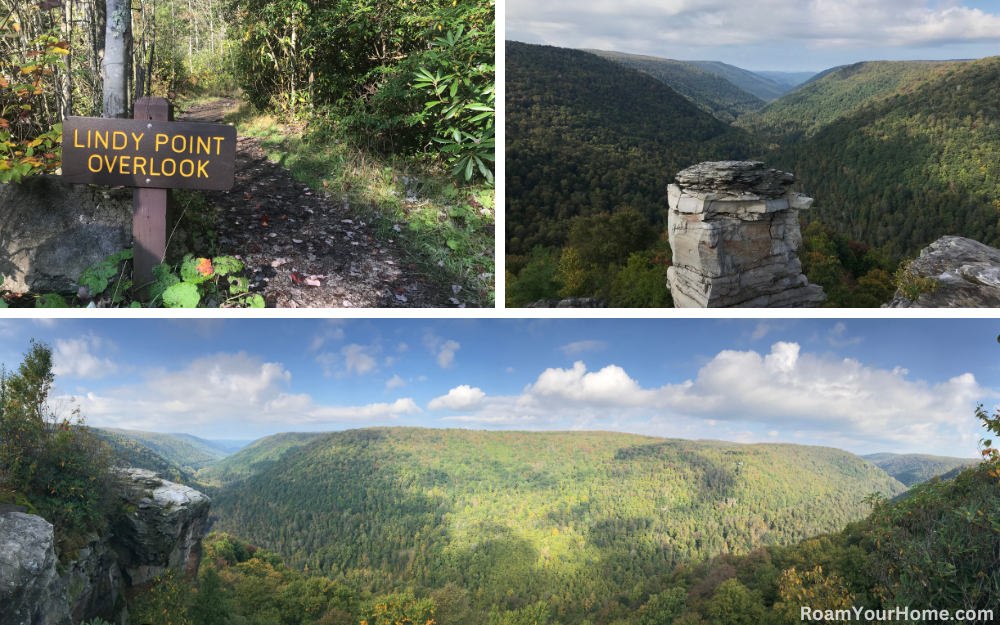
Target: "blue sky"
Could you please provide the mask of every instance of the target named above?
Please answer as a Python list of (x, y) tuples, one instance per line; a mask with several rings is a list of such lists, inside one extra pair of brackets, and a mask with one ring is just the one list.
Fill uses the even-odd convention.
[(936, 60), (978, 58), (1000, 54), (1000, 2), (993, 0), (634, 0), (610, 3), (603, 0), (507, 0), (505, 22), (505, 39), (575, 48), (595, 48), (684, 60), (717, 60), (751, 70), (794, 71), (820, 71), (834, 66), (869, 60)]
[(215, 439), (250, 439), (285, 431), (324, 431), (381, 425), (539, 430), (616, 430), (689, 439), (709, 438), (743, 442), (780, 442), (834, 446), (860, 454), (884, 451), (975, 457), (982, 432), (972, 415), (976, 403), (996, 406), (1000, 322), (985, 320), (671, 320), (667, 319), (405, 320), (91, 320), (49, 319), (0, 321), (0, 361), (15, 369), (31, 338), (48, 343), (54, 350), (58, 385), (53, 406), (66, 411), (71, 396), (92, 425), (190, 434)]

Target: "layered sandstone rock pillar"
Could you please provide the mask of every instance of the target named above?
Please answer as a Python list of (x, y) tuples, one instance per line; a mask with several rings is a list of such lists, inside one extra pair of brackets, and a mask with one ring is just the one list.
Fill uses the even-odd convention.
[(814, 200), (787, 188), (796, 180), (793, 174), (765, 168), (762, 162), (721, 161), (701, 163), (682, 171), (676, 175), (677, 184), (668, 186), (668, 234), (673, 256), (673, 266), (668, 269), (668, 281), (675, 307), (698, 308), (736, 307), (817, 307), (826, 299), (822, 287), (810, 284), (803, 274), (796, 253), (802, 242), (797, 212), (809, 208)]

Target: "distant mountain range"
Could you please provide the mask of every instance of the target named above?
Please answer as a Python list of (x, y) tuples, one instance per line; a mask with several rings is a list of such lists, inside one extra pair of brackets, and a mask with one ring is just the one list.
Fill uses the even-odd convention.
[(597, 50), (586, 51), (621, 64), (644, 72), (668, 85), (703, 109), (726, 123), (731, 123), (740, 115), (763, 108), (766, 102), (756, 95), (737, 86), (732, 82), (714, 72), (708, 71), (694, 64), (680, 61)]
[(156, 471), (166, 471), (171, 475), (183, 477), (183, 481), (190, 481), (198, 471), (212, 465), (254, 441), (228, 440), (210, 440), (183, 433), (158, 433), (112, 428), (94, 428), (98, 435), (114, 445), (121, 451), (129, 452), (134, 466)]
[(936, 476), (949, 479), (943, 476), (952, 477), (965, 468), (981, 463), (979, 459), (946, 457), (921, 454), (906, 454), (878, 453), (861, 457), (878, 466), (908, 487), (924, 482)]
[(901, 93), (913, 87), (915, 82), (924, 80), (929, 72), (945, 72), (955, 62), (862, 62), (821, 72), (792, 92), (740, 119), (735, 123), (768, 143), (773, 142), (786, 145), (814, 135), (835, 120), (846, 117), (875, 102)]
[(774, 71), (754, 71), (755, 74), (772, 81), (785, 88), (787, 92), (811, 79), (816, 76), (819, 72), (796, 72)]
[(690, 64), (712, 73), (719, 75), (742, 89), (766, 101), (770, 101), (782, 96), (788, 89), (780, 84), (759, 74), (731, 65), (714, 61), (686, 61)]

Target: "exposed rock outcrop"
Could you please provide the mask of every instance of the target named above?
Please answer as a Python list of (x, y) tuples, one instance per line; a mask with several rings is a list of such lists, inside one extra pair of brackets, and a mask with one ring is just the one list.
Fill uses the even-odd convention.
[(199, 491), (161, 478), (154, 472), (142, 469), (129, 469), (133, 479), (142, 486), (146, 496), (132, 503), (138, 508), (116, 532), (115, 548), (123, 575), (128, 585), (134, 587), (145, 583), (169, 568), (181, 568), (190, 576), (197, 572), (201, 539), (207, 528), (210, 499)]
[(0, 625), (72, 625), (65, 587), (57, 573), (53, 526), (40, 517), (19, 512), (0, 514)]
[(802, 242), (797, 212), (810, 208), (813, 200), (787, 188), (796, 180), (793, 174), (765, 168), (762, 162), (722, 161), (701, 163), (676, 174), (677, 184), (668, 186), (668, 234), (673, 256), (673, 266), (668, 269), (668, 281), (675, 307), (813, 307), (821, 305), (826, 298), (821, 286), (810, 284), (803, 274), (796, 253)]
[(883, 307), (894, 308), (932, 308), (943, 307), (988, 308), (1000, 307), (1000, 250), (985, 245), (970, 239), (953, 236), (945, 236), (923, 249), (917, 259), (913, 261), (907, 269), (902, 283), (891, 302)]
[(68, 564), (57, 567), (52, 526), (40, 517), (18, 512), (0, 513), (0, 625), (72, 625), (97, 617), (123, 625), (129, 625), (128, 603), (152, 578), (170, 568), (177, 568), (192, 576), (196, 574), (199, 563), (200, 542), (207, 526), (210, 504), (209, 498), (194, 489), (164, 480), (151, 471), (129, 468), (128, 473), (140, 488), (128, 500), (136, 509), (102, 538), (95, 534), (89, 537), (89, 544), (78, 551)]
[(542, 300), (525, 305), (524, 308), (606, 308), (607, 304), (600, 298), (576, 298), (558, 299)]
[(19, 184), (0, 184), (0, 289), (20, 293), (31, 291), (76, 294), (78, 278), (84, 270), (115, 253), (132, 246), (132, 190), (103, 189), (82, 185), (70, 185), (57, 176), (45, 175), (26, 178)]

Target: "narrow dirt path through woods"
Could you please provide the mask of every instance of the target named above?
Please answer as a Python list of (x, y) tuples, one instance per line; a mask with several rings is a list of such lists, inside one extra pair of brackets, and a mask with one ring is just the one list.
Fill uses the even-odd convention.
[[(222, 253), (239, 256), (247, 269), (252, 292), (263, 294), (268, 307), (310, 308), (373, 307), (446, 307), (449, 294), (440, 286), (425, 280), (406, 259), (395, 241), (376, 239), (372, 228), (363, 222), (347, 202), (325, 192), (310, 189), (283, 167), (268, 159), (257, 138), (239, 136), (237, 148), (234, 188), (228, 192), (202, 191), (205, 201), (221, 208), (218, 240)], [(225, 114), (239, 104), (234, 99), (222, 99), (192, 107), (176, 116), (177, 121), (221, 123)]]

